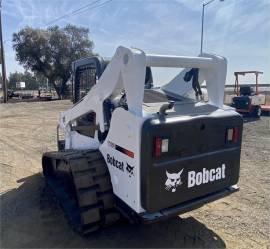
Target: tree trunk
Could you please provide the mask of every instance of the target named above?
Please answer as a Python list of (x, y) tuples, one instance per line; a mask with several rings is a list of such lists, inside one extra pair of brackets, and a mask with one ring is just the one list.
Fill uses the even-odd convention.
[(53, 86), (57, 94), (59, 100), (60, 98), (61, 100), (61, 89), (58, 87), (53, 79), (48, 79), (49, 81)]
[(62, 79), (61, 86), (61, 96), (64, 98), (66, 98), (68, 95), (69, 94), (67, 84), (66, 86), (67, 80), (68, 79)]

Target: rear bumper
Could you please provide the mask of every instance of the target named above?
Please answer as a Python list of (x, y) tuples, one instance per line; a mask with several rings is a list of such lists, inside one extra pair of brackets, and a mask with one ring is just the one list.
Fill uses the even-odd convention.
[(229, 187), (219, 191), (206, 195), (202, 197), (196, 198), (189, 201), (184, 202), (179, 205), (156, 212), (150, 213), (145, 213), (139, 214), (140, 223), (141, 222), (147, 224), (167, 219), (184, 213), (198, 208), (206, 204), (227, 196), (239, 190), (239, 187), (236, 185)]

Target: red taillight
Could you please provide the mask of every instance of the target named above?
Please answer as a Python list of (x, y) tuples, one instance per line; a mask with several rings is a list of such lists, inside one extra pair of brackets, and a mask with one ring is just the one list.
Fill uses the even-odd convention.
[(169, 139), (167, 138), (155, 138), (154, 143), (154, 156), (158, 157), (161, 156), (162, 153), (167, 153), (169, 150)]
[(239, 139), (239, 127), (235, 127), (227, 129), (227, 134), (226, 141), (229, 142), (237, 143)]
[(161, 156), (162, 139), (160, 138), (155, 138), (154, 143), (154, 156), (158, 157)]
[(238, 127), (234, 127), (233, 130), (233, 141), (234, 143), (238, 142), (239, 136), (239, 128)]

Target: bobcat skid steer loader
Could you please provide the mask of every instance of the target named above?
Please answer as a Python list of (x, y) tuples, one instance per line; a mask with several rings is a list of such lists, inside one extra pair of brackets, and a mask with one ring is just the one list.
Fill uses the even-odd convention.
[[(57, 131), (64, 133), (64, 140), (58, 139), (58, 151), (44, 153), (42, 160), (43, 170), (46, 181), (54, 192), (74, 228), (83, 234), (91, 232), (113, 223), (122, 215), (134, 222), (150, 223), (181, 214), (228, 195), (238, 190), (237, 184), (239, 176), (241, 142), (243, 122), (241, 116), (232, 108), (223, 105), (223, 99), (226, 74), (226, 59), (217, 55), (203, 54), (198, 57), (190, 57), (155, 55), (145, 54), (142, 50), (119, 47), (110, 62), (97, 57), (87, 58), (73, 62), (74, 78), (74, 106), (60, 115)], [(199, 68), (199, 79), (206, 82), (209, 102), (196, 101), (188, 97), (192, 89), (192, 85), (183, 80), (185, 72), (191, 68)], [(159, 88), (153, 88), (151, 67), (184, 68), (172, 81)]]

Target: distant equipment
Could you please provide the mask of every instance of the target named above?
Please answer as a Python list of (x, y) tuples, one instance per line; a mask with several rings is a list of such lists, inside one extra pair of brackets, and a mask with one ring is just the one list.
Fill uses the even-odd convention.
[[(263, 72), (257, 71), (243, 71), (239, 72), (234, 72), (235, 78), (235, 84), (234, 91), (237, 96), (233, 98), (232, 105), (232, 107), (236, 108), (236, 111), (242, 114), (258, 118), (261, 116), (262, 111), (268, 111), (270, 110), (270, 106), (266, 105), (266, 98), (265, 94), (260, 94), (259, 91), (259, 84), (258, 80), (259, 74), (263, 74)], [(254, 74), (256, 78), (255, 87), (255, 91), (251, 86), (247, 85), (240, 85), (239, 81), (239, 77), (240, 75), (244, 76), (247, 74)]]
[(49, 101), (53, 99), (53, 95), (52, 91), (44, 90), (39, 90), (38, 93), (38, 98), (41, 100)]
[(19, 89), (25, 89), (26, 85), (25, 82), (16, 82), (16, 88)]

